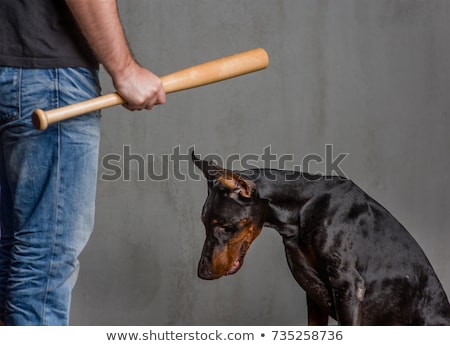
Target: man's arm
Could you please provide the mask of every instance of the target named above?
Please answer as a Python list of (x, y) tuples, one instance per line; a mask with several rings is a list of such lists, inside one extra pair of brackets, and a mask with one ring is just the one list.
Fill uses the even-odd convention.
[(133, 57), (131, 52), (119, 17), (116, 0), (65, 0), (95, 54), (112, 78), (115, 89), (126, 101), (125, 107), (131, 110), (150, 109), (156, 104), (165, 103), (166, 97), (161, 81), (155, 74), (139, 65)]

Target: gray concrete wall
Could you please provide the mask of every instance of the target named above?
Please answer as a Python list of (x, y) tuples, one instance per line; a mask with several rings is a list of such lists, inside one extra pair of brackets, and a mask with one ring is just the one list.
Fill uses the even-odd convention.
[[(183, 156), (175, 163), (165, 160), (173, 153), (186, 154), (193, 145), (200, 155), (215, 154), (232, 160), (234, 154), (255, 154), (259, 166), (265, 147), (278, 157), (288, 153), (287, 168), (306, 163), (304, 159), (331, 156), (327, 144), (332, 145), (333, 157), (348, 153), (339, 168), (398, 218), (423, 247), (446, 289), (450, 295), (450, 194), (450, 157), (450, 2), (445, 0), (270, 0), (122, 1), (119, 5), (130, 43), (138, 60), (158, 74), (163, 75), (201, 62), (257, 47), (265, 47), (272, 63), (267, 70), (203, 88), (169, 95), (167, 104), (148, 112), (130, 113), (120, 107), (104, 110), (101, 158), (116, 158), (115, 171), (100, 161), (96, 224), (93, 236), (81, 259), (80, 277), (73, 296), (72, 325), (301, 325), (306, 323), (305, 295), (292, 278), (286, 263), (280, 236), (273, 229), (265, 229), (250, 249), (244, 267), (235, 275), (215, 281), (203, 281), (197, 278), (196, 269), (204, 238), (200, 214), (206, 191), (205, 180), (191, 176), (181, 180), (178, 173), (187, 172), (188, 163)], [(326, 173), (331, 167), (317, 161), (308, 169)], [(104, 92), (112, 91), (109, 77), (103, 73)], [(110, 181), (120, 164), (123, 174), (118, 180)], [(166, 180), (150, 176), (166, 172)], [(280, 162), (274, 159), (270, 164), (276, 168)], [(235, 160), (232, 168), (239, 168), (239, 162)]]

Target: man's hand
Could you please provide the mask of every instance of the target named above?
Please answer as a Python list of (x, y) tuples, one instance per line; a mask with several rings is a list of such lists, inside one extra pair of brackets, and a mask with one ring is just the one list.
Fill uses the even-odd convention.
[(126, 103), (122, 105), (130, 111), (146, 109), (149, 110), (153, 108), (153, 105), (164, 104), (166, 100), (166, 96), (160, 79), (153, 73), (134, 62), (134, 64), (126, 69), (123, 74), (113, 79), (114, 86), (116, 90), (126, 101)]

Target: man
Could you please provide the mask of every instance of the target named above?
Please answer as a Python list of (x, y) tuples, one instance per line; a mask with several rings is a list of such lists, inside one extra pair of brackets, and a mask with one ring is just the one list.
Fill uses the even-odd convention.
[(150, 109), (155, 105), (165, 103), (165, 95), (160, 79), (137, 63), (130, 52), (118, 14), (116, 0), (0, 0), (0, 178), (1, 194), (0, 213), (1, 221), (0, 252), (0, 322), (9, 325), (68, 325), (70, 296), (78, 274), (78, 256), (86, 244), (93, 228), (96, 181), (100, 128), (98, 111), (52, 125), (43, 132), (33, 129), (31, 115), (35, 108), (50, 109), (99, 96), (98, 63), (102, 64), (111, 76), (116, 89), (126, 101), (124, 106), (130, 110)]

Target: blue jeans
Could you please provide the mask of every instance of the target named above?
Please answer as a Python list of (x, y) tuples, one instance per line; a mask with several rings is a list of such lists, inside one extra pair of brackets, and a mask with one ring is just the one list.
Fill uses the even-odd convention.
[(0, 244), (0, 319), (7, 325), (68, 325), (71, 293), (77, 277), (79, 265), (78, 256), (87, 243), (93, 229), (100, 129), (100, 114), (96, 112), (51, 125), (44, 131), (35, 130), (30, 119), (35, 108), (50, 109), (85, 100), (99, 95), (100, 89), (97, 70), (80, 68), (70, 69), (21, 69), (0, 66), (0, 185), (1, 189), (0, 210), (1, 227)]

